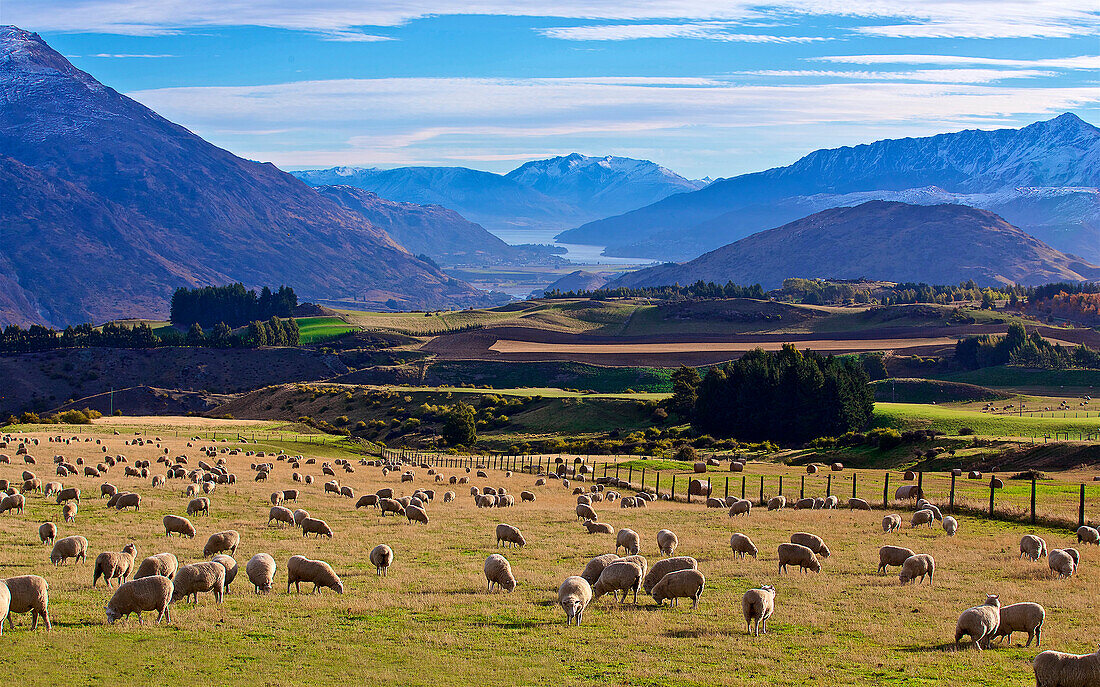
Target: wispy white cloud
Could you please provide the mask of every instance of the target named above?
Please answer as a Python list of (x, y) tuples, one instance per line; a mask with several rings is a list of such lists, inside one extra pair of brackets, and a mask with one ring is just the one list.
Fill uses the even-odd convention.
[(370, 34), (355, 30), (328, 30), (320, 33), (322, 40), (337, 42), (380, 42), (394, 40), (392, 37)]
[(98, 58), (166, 58), (175, 57), (175, 55), (169, 54), (123, 54), (100, 53), (89, 55), (89, 57)]
[(789, 70), (761, 70), (734, 72), (739, 75), (770, 77), (834, 79), (872, 81), (912, 81), (947, 84), (982, 84), (1014, 79), (1028, 79), (1055, 76), (1055, 72), (1030, 69), (1002, 70), (990, 69), (931, 69), (926, 70), (894, 71)]
[(331, 34), (367, 26), (397, 26), (416, 18), (446, 15), (481, 15), (547, 17), (588, 21), (761, 21), (781, 24), (800, 17), (828, 16), (866, 19), (855, 31), (885, 37), (1065, 37), (1097, 34), (1100, 13), (1094, 0), (728, 0), (525, 0), (386, 0), (355, 2), (339, 0), (145, 0), (5, 0), (4, 21), (35, 30), (157, 35), (188, 28), (219, 26), (264, 26)]
[(537, 29), (538, 33), (551, 38), (575, 41), (617, 41), (643, 39), (663, 39), (674, 38), (753, 43), (803, 43), (823, 41), (824, 37), (789, 36), (743, 33), (735, 30), (736, 25), (726, 22), (693, 22), (673, 24), (617, 24), (556, 27)]
[(1100, 70), (1100, 55), (1086, 55), (1071, 57), (1032, 59), (1019, 59), (976, 57), (956, 55), (900, 54), (869, 54), (867, 55), (837, 55), (806, 58), (811, 61), (848, 64), (871, 65), (911, 64), (918, 65), (983, 65), (1009, 67), (1025, 67), (1076, 70)]

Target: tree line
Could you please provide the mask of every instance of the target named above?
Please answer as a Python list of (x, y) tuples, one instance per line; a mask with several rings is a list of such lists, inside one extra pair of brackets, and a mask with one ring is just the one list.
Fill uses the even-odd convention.
[(558, 289), (545, 292), (544, 297), (552, 299), (569, 298), (588, 298), (594, 300), (605, 300), (615, 298), (640, 297), (662, 300), (675, 300), (689, 298), (747, 298), (763, 300), (768, 297), (761, 285), (741, 286), (729, 281), (724, 286), (713, 282), (705, 282), (701, 280), (687, 286), (674, 285), (654, 287), (621, 287), (563, 292)]
[(174, 292), (171, 299), (170, 320), (175, 325), (188, 326), (196, 322), (207, 329), (223, 322), (233, 329), (255, 321), (268, 321), (271, 317), (290, 318), (298, 304), (297, 296), (292, 288), (284, 285), (274, 292), (266, 285), (258, 295), (255, 290), (246, 290), (243, 284), (237, 283), (224, 286), (211, 286), (192, 289), (181, 287)]
[(954, 356), (957, 363), (963, 368), (972, 369), (1004, 365), (1049, 369), (1100, 369), (1100, 351), (1083, 346), (1067, 347), (1049, 342), (1036, 331), (1028, 334), (1022, 324), (1012, 323), (1004, 336), (992, 335), (979, 335), (960, 340), (956, 345)]

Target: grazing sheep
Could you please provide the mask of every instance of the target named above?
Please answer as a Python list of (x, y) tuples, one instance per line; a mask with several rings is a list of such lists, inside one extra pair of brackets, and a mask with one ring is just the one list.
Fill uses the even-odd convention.
[(1020, 546), (1021, 557), (1027, 557), (1036, 562), (1039, 558), (1047, 555), (1047, 549), (1045, 540), (1035, 535), (1028, 534), (1021, 537)]
[(193, 598), (193, 602), (197, 603), (198, 594), (204, 592), (213, 592), (217, 604), (221, 604), (225, 585), (226, 569), (222, 564), (210, 561), (186, 565), (179, 567), (173, 579), (174, 588), (172, 596), (173, 603), (181, 599), (187, 600)]
[(66, 502), (62, 508), (62, 512), (63, 520), (68, 523), (74, 522), (79, 508), (75, 502)]
[(1000, 620), (1000, 603), (997, 595), (988, 595), (983, 605), (970, 608), (964, 611), (958, 618), (955, 635), (955, 645), (958, 650), (963, 635), (968, 635), (979, 651), (988, 647), (989, 643), (998, 629)]
[(448, 491), (443, 494), (443, 503), (449, 503), (454, 501), (456, 497), (456, 492), (452, 491)]
[(55, 565), (63, 565), (68, 558), (75, 558), (77, 562), (84, 562), (86, 559), (86, 555), (88, 544), (87, 539), (82, 536), (75, 535), (60, 539), (55, 542), (50, 555), (51, 562)]
[(520, 494), (520, 498), (521, 502), (534, 502), (536, 499), (536, 495), (529, 491), (522, 491)]
[(781, 575), (789, 564), (794, 564), (799, 566), (800, 572), (804, 572), (808, 569), (814, 572), (820, 572), (821, 566), (816, 556), (812, 550), (799, 544), (789, 543), (784, 543), (779, 545), (778, 550), (778, 570)]
[(269, 511), (269, 518), (268, 522), (269, 526), (273, 522), (289, 524), (293, 526), (295, 524), (292, 511), (284, 506), (272, 506)]
[(210, 557), (218, 553), (228, 551), (232, 554), (235, 553), (240, 541), (240, 536), (238, 532), (234, 530), (227, 530), (213, 534), (209, 537), (204, 547), (203, 552), (203, 557)]
[(591, 506), (587, 504), (578, 504), (575, 509), (575, 513), (578, 518), (582, 520), (597, 520), (598, 518), (597, 514)]
[(902, 517), (898, 514), (891, 514), (884, 517), (882, 521), (882, 528), (884, 533), (888, 533), (900, 530), (902, 523)]
[(589, 534), (614, 534), (615, 532), (614, 528), (609, 523), (602, 523), (590, 520), (585, 520), (582, 524), (586, 529)]
[(750, 625), (752, 625), (751, 633), (756, 636), (762, 633), (766, 634), (767, 621), (774, 611), (774, 605), (775, 589), (769, 585), (765, 585), (758, 589), (750, 589), (744, 594), (742, 602), (743, 615), (746, 621), (746, 632), (750, 633)]
[(171, 622), (170, 605), (174, 591), (174, 582), (168, 578), (160, 575), (152, 575), (121, 584), (105, 607), (108, 624), (113, 624), (121, 618), (136, 614), (141, 624), (141, 613), (148, 611), (158, 611), (157, 623), (164, 621)]
[(0, 637), (2, 637), (4, 621), (8, 618), (11, 599), (11, 595), (6, 584), (3, 580), (0, 580)]
[(209, 498), (205, 497), (198, 497), (189, 501), (186, 511), (186, 515), (202, 514), (209, 515)]
[(1078, 543), (1093, 544), (1100, 546), (1100, 532), (1095, 528), (1088, 526), (1081, 526), (1076, 533)]
[(226, 570), (224, 586), (225, 593), (230, 593), (230, 586), (237, 576), (238, 570), (238, 565), (235, 559), (229, 555), (221, 554), (217, 554), (211, 560), (222, 565)]
[(620, 546), (631, 555), (639, 553), (641, 540), (638, 534), (631, 529), (625, 528), (619, 530), (616, 537), (616, 554)]
[(311, 533), (318, 535), (318, 538), (324, 537), (333, 538), (333, 532), (325, 521), (317, 518), (307, 517), (300, 524), (302, 531), (304, 537)]
[(1071, 577), (1076, 572), (1077, 564), (1075, 557), (1068, 553), (1069, 549), (1054, 549), (1049, 552), (1048, 557), (1048, 562), (1049, 568), (1061, 578)]
[(954, 517), (948, 516), (942, 519), (942, 527), (948, 536), (953, 536), (957, 533), (959, 525), (958, 521)]
[(273, 492), (270, 496), (270, 501), (272, 505), (281, 505), (284, 500), (283, 494), (280, 490), (279, 492)]
[(300, 526), (302, 521), (310, 517), (309, 513), (303, 509), (296, 509), (293, 514), (293, 521), (295, 526)]
[(926, 575), (930, 586), (932, 586), (935, 566), (934, 558), (928, 554), (916, 554), (908, 558), (903, 562), (901, 571), (898, 578), (903, 586), (911, 581), (917, 582), (922, 581)]
[(871, 511), (871, 506), (866, 500), (858, 498), (850, 498), (848, 501), (848, 507), (853, 510), (864, 510)]
[(156, 575), (164, 576), (169, 579), (172, 579), (179, 567), (178, 559), (172, 553), (160, 553), (145, 558), (138, 567), (133, 577), (135, 580)]
[(39, 534), (41, 543), (51, 543), (55, 540), (57, 533), (57, 528), (55, 524), (51, 522), (41, 523), (39, 530)]
[(907, 559), (916, 555), (912, 550), (907, 548), (887, 545), (883, 546), (879, 549), (879, 562), (878, 573), (885, 573), (888, 566), (902, 566)]
[(808, 533), (796, 533), (791, 536), (791, 543), (800, 544), (810, 549), (810, 550), (824, 558), (828, 558), (831, 554), (829, 549), (821, 538), (815, 535)]
[(344, 594), (344, 586), (339, 577), (327, 562), (320, 560), (313, 560), (301, 555), (297, 555), (290, 558), (287, 565), (288, 577), (287, 593), (291, 592), (289, 587), (293, 584), (297, 593), (300, 593), (300, 582), (314, 583), (313, 593), (317, 594), (322, 587), (330, 588), (340, 594)]
[(724, 500), (718, 498), (708, 497), (705, 503), (707, 508), (726, 508), (726, 504)]
[(643, 593), (650, 594), (654, 587), (666, 575), (670, 573), (682, 570), (697, 569), (698, 565), (695, 558), (686, 556), (667, 558), (657, 562), (644, 576), (642, 584)]
[(670, 599), (673, 606), (678, 604), (678, 598), (691, 598), (693, 603), (692, 608), (697, 609), (698, 600), (705, 586), (705, 576), (695, 568), (672, 572), (666, 575), (652, 588), (651, 595), (657, 604), (662, 606), (664, 599)]
[(486, 559), (484, 565), (484, 573), (487, 580), (487, 591), (491, 591), (494, 584), (499, 588), (505, 589), (506, 591), (511, 592), (516, 588), (517, 584), (509, 563), (505, 557), (499, 554), (491, 554)]
[[(641, 583), (642, 575), (641, 569), (636, 562), (619, 560), (611, 563), (602, 571), (596, 583), (592, 585), (593, 601), (597, 600), (602, 596), (610, 592), (620, 603), (624, 603), (628, 593), (633, 591), (635, 606), (637, 602), (637, 593)], [(622, 590), (622, 598), (618, 599), (615, 593)]]
[(137, 549), (132, 542), (123, 547), (122, 552), (103, 552), (95, 558), (93, 573), (93, 589), (101, 575), (110, 589), (112, 579), (121, 579), (122, 584), (126, 582), (134, 567)]
[(913, 513), (911, 520), (911, 527), (915, 528), (923, 524), (927, 524), (930, 529), (935, 520), (933, 512), (927, 509), (923, 509)]
[(754, 559), (757, 558), (758, 551), (757, 548), (749, 537), (742, 533), (735, 533), (731, 536), (730, 545), (732, 550), (739, 558), (743, 558), (747, 555), (751, 555)]
[(394, 559), (394, 554), (392, 548), (385, 544), (379, 544), (371, 550), (369, 557), (370, 563), (376, 566), (376, 575), (386, 576), (388, 573), (388, 568), (391, 566)]
[(580, 576), (590, 584), (595, 584), (606, 567), (619, 559), (618, 554), (603, 554), (592, 559), (588, 562)]
[(13, 511), (21, 514), (24, 513), (25, 503), (25, 497), (20, 493), (12, 493), (0, 499), (0, 513), (7, 511)]
[(774, 510), (778, 510), (784, 508), (786, 504), (786, 500), (785, 496), (779, 495), (772, 498), (767, 501), (767, 510), (771, 511)]
[(77, 488), (65, 488), (58, 492), (56, 498), (56, 503), (60, 504), (66, 501), (71, 500), (80, 501), (80, 490)]
[(341, 486), (339, 492), (341, 496), (348, 498), (354, 498), (354, 492), (352, 488), (348, 486)]
[(676, 534), (666, 528), (658, 531), (656, 536), (658, 548), (660, 553), (667, 556), (672, 556), (679, 542)]
[(7, 618), (10, 629), (13, 625), (12, 614), (21, 614), (29, 612), (33, 615), (31, 630), (37, 629), (39, 617), (43, 619), (47, 631), (53, 628), (48, 614), (49, 597), (49, 586), (45, 579), (36, 575), (23, 575), (2, 580), (9, 593), (9, 602), (7, 612)]
[(368, 494), (360, 497), (355, 504), (355, 508), (357, 509), (361, 507), (373, 507), (377, 508), (379, 503), (379, 497), (375, 494)]
[(502, 523), (496, 526), (496, 540), (498, 546), (505, 544), (510, 547), (513, 546), (520, 547), (524, 546), (526, 542), (520, 531), (515, 526)]
[(804, 498), (797, 500), (794, 504), (794, 509), (799, 510), (807, 509), (811, 509), (815, 508), (816, 499), (812, 498)]
[(732, 517), (736, 515), (743, 515), (748, 516), (750, 513), (752, 505), (751, 501), (747, 499), (737, 499), (731, 505), (728, 512), (729, 517)]
[(127, 493), (119, 496), (115, 504), (116, 510), (120, 511), (128, 507), (132, 507), (136, 510), (140, 510), (141, 496), (135, 493)]
[(117, 487), (109, 483), (104, 483), (100, 485), (101, 498), (106, 497), (114, 496), (118, 492)]
[(564, 611), (567, 618), (567, 625), (572, 624), (580, 625), (584, 611), (593, 598), (593, 590), (588, 580), (580, 576), (570, 576), (563, 581), (558, 590), (558, 602)]
[(1000, 612), (1000, 622), (993, 639), (1000, 638), (1004, 641), (1011, 641), (1011, 633), (1016, 632), (1028, 632), (1028, 638), (1025, 646), (1030, 646), (1034, 638), (1037, 646), (1041, 646), (1041, 629), (1045, 619), (1046, 611), (1039, 603), (1024, 602), (1001, 607)]
[(429, 517), (424, 509), (415, 505), (411, 505), (405, 509), (408, 525), (417, 522), (427, 525), (429, 524)]
[(1077, 655), (1047, 650), (1038, 654), (1033, 662), (1033, 669), (1035, 674), (1037, 687), (1094, 687), (1100, 683), (1100, 649), (1091, 654)]
[(181, 516), (169, 515), (165, 515), (162, 519), (162, 523), (165, 529), (165, 536), (169, 538), (173, 532), (190, 538), (196, 537), (196, 531), (194, 526), (188, 519)]
[(400, 501), (390, 498), (380, 498), (379, 505), (380, 514), (383, 518), (388, 513), (392, 513), (396, 516), (404, 515), (405, 508)]
[(253, 585), (255, 593), (266, 593), (272, 589), (273, 581), (277, 566), (272, 556), (266, 553), (258, 553), (251, 558), (246, 565), (246, 574)]

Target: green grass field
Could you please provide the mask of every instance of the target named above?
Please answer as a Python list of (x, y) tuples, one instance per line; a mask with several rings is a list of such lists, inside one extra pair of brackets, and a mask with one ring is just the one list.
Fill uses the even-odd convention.
[(950, 435), (956, 435), (964, 428), (972, 429), (977, 435), (1003, 437), (1024, 437), (1039, 438), (1057, 433), (1069, 433), (1072, 438), (1100, 432), (1100, 414), (1095, 411), (1088, 413), (1089, 417), (1072, 417), (1087, 414), (1070, 411), (1038, 413), (1035, 417), (988, 413), (936, 405), (890, 403), (878, 402), (875, 406), (875, 426), (902, 429), (935, 429)]
[(299, 326), (300, 344), (312, 344), (335, 338), (358, 329), (350, 325), (340, 317), (306, 317), (304, 318), (295, 318)]
[[(532, 489), (538, 500), (504, 510), (475, 509), (466, 486), (440, 486), (421, 468), (411, 484), (367, 466), (337, 478), (360, 494), (385, 486), (406, 494), (419, 487), (437, 489), (427, 527), (353, 508), (354, 502), (290, 481), (291, 467), (279, 460), (268, 483), (253, 482), (249, 456), (220, 454), (240, 480), (211, 494), (211, 515), (194, 517), (196, 539), (165, 538), (159, 520), (166, 513), (183, 514), (187, 500), (180, 480), (153, 490), (146, 481), (110, 472), (108, 480), (142, 495), (141, 511), (108, 512), (97, 498), (99, 478), (67, 478), (85, 492), (75, 524), (60, 523), (58, 505), (30, 493), (26, 513), (0, 516), (0, 564), (3, 575), (38, 574), (49, 579), (53, 630), (30, 632), (28, 616), (17, 616), (15, 629), (5, 629), (0, 663), (28, 686), (67, 683), (129, 685), (156, 683), (290, 685), (343, 683), (426, 685), (723, 685), (938, 685), (998, 687), (1030, 684), (1035, 647), (1025, 648), (1017, 634), (1011, 644), (983, 652), (952, 649), (955, 619), (962, 610), (983, 600), (986, 592), (999, 593), (1005, 603), (1029, 600), (1046, 606), (1043, 647), (1082, 653), (1094, 651), (1100, 620), (1093, 608), (1100, 579), (1100, 549), (1082, 546), (1080, 572), (1069, 580), (1052, 579), (1045, 564), (1019, 560), (1018, 541), (1023, 532), (1039, 532), (1052, 548), (1077, 544), (1068, 530), (1024, 527), (962, 515), (959, 535), (949, 539), (937, 528), (881, 534), (881, 511), (754, 511), (748, 518), (730, 519), (724, 510), (664, 501), (631, 511), (597, 502), (600, 519), (639, 532), (650, 565), (659, 559), (654, 542), (656, 530), (669, 527), (679, 535), (678, 555), (694, 555), (708, 581), (699, 606), (658, 607), (641, 593), (637, 605), (601, 598), (586, 611), (582, 627), (567, 627), (555, 597), (558, 585), (593, 556), (614, 550), (613, 536), (585, 534), (573, 513), (576, 497), (555, 482), (536, 488), (534, 476), (495, 471), (472, 484), (505, 486), (513, 493)], [(279, 564), (272, 593), (255, 596), (242, 569), (221, 606), (203, 593), (197, 605), (177, 602), (168, 625), (127, 621), (107, 627), (102, 608), (113, 592), (90, 586), (94, 556), (134, 541), (141, 557), (167, 550), (186, 563), (200, 561), (206, 536), (229, 527), (241, 532), (238, 565), (262, 550)], [(887, 542), (935, 554), (936, 582), (900, 589), (896, 574), (876, 575), (877, 548)], [(815, 531), (833, 550), (819, 574), (777, 574), (775, 547), (797, 531)], [(329, 522), (334, 539), (303, 538), (295, 529), (266, 526), (270, 491), (295, 487), (303, 491), (295, 506)], [(286, 560), (296, 553), (328, 561), (343, 579), (346, 594), (286, 594)], [(36, 528), (44, 520), (58, 521), (60, 535), (81, 534), (90, 541), (88, 562), (53, 567)], [(745, 634), (739, 603), (745, 590), (766, 582), (777, 587), (776, 609), (765, 637)], [(494, 551), (506, 555), (520, 584), (514, 594), (486, 593), (481, 564)], [(492, 532), (499, 521), (520, 527), (529, 543), (521, 549), (497, 549)], [(123, 446), (126, 436), (100, 435), (109, 452), (156, 460), (160, 446)], [(397, 557), (387, 577), (377, 577), (366, 555), (376, 543), (389, 543)], [(760, 550), (759, 558), (737, 559), (728, 548), (729, 535), (737, 530), (751, 536)], [(47, 444), (44, 432), (37, 454), (88, 455), (87, 444)], [(197, 450), (174, 438), (162, 443), (175, 456)], [(0, 478), (17, 477), (22, 465), (0, 465)], [(319, 465), (303, 465), (300, 470), (323, 481)], [(441, 502), (444, 489), (459, 491), (454, 503)], [(467, 476), (462, 469), (443, 469), (441, 474)]]

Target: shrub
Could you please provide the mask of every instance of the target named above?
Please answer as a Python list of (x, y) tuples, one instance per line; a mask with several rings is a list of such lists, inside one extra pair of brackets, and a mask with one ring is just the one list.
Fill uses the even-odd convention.
[(349, 422), (349, 418), (345, 415), (341, 415), (336, 418), (333, 422), (334, 425), (339, 427), (346, 426)]
[(962, 427), (959, 431), (959, 435), (964, 436), (969, 436), (975, 434), (975, 430), (969, 427)]
[(694, 447), (688, 444), (685, 444), (676, 449), (672, 459), (688, 462), (694, 462), (698, 459), (698, 455)]

